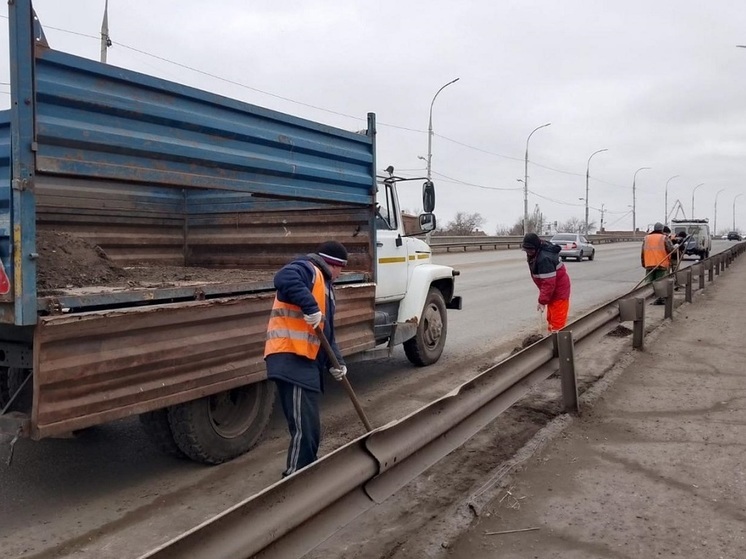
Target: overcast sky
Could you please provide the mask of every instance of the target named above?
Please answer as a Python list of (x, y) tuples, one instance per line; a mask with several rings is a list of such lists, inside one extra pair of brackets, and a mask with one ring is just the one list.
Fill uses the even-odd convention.
[[(637, 225), (641, 228), (664, 218), (664, 188), (669, 177), (669, 209), (679, 199), (689, 217), (694, 186), (704, 183), (696, 192), (695, 216), (712, 218), (719, 189), (717, 230), (732, 228), (734, 196), (746, 192), (746, 50), (735, 46), (746, 43), (746, 6), (742, 0), (626, 0), (622, 1), (538, 0), (375, 0), (214, 0), (109, 0), (109, 29), (113, 44), (107, 62), (349, 130), (364, 129), (367, 112), (377, 113), (378, 168), (394, 165), (400, 175), (424, 175), (429, 108), (436, 91), (448, 81), (461, 78), (438, 94), (433, 111), (432, 171), (437, 191), (436, 214), (443, 225), (459, 211), (482, 214), (488, 234), (517, 222), (523, 212), (524, 153), (529, 132), (548, 121), (551, 125), (534, 133), (529, 144), (529, 211), (537, 204), (550, 221), (583, 218), (586, 168), (591, 153), (606, 148), (590, 160), (590, 217), (598, 226), (601, 204), (605, 205), (607, 229), (632, 229), (632, 180), (639, 167), (652, 167), (637, 173)], [(34, 4), (52, 48), (98, 60), (103, 0), (37, 0)], [(401, 196), (404, 209), (420, 211), (420, 183), (412, 183)], [(736, 201), (736, 226), (746, 230), (746, 194)], [(7, 55), (2, 59), (0, 82), (9, 82)], [(8, 85), (0, 85), (0, 105), (9, 106)], [(8, 45), (6, 18), (0, 41)]]

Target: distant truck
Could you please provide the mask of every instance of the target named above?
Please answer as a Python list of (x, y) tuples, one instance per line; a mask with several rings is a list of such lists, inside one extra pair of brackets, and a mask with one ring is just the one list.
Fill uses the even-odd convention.
[[(387, 354), (400, 343), (410, 361), (421, 367), (439, 360), (447, 335), (447, 308), (461, 309), (453, 268), (434, 264), (429, 245), (404, 233), (396, 189), (401, 180), (393, 172), (377, 177), (374, 114), (364, 134), (349, 132), (50, 49), (29, 0), (10, 2), (11, 110), (0, 113), (0, 255), (5, 273), (0, 296), (0, 433), (37, 439), (56, 436), (136, 414), (150, 436), (164, 451), (206, 463), (221, 463), (249, 450), (265, 430), (275, 399), (274, 385), (266, 380), (263, 356), (266, 325), (274, 296), (272, 273), (295, 256), (310, 252), (324, 240), (339, 239), (350, 251), (349, 265), (338, 284), (337, 339), (348, 360)], [(433, 183), (424, 181), (421, 231), (435, 229)], [(97, 272), (100, 263), (113, 277)], [(79, 283), (67, 284), (71, 272)]]
[(695, 256), (704, 259), (709, 257), (712, 246), (712, 242), (711, 235), (707, 219), (692, 219), (688, 220), (682, 219), (672, 219), (672, 233), (676, 235), (681, 232), (686, 233), (687, 237), (685, 244), (684, 256)]

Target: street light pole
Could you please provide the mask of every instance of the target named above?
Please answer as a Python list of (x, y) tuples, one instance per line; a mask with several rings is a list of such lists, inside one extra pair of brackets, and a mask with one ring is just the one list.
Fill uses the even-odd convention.
[(713, 235), (717, 235), (717, 201), (719, 194), (725, 190), (727, 189), (723, 188), (716, 193), (714, 207), (714, 216), (713, 231)]
[(524, 235), (528, 233), (528, 151), (529, 141), (534, 132), (540, 129), (551, 125), (551, 123), (547, 123), (534, 129), (528, 136), (526, 143), (524, 177), (524, 206), (523, 229), (523, 233)]
[(432, 181), (431, 172), (432, 148), (433, 128), (432, 121), (433, 105), (439, 93), (448, 86), (458, 81), (461, 78), (456, 78), (442, 86), (435, 94), (431, 102), (429, 113), (428, 136), (427, 168), (427, 180)]
[(697, 189), (705, 184), (706, 183), (701, 183), (694, 187), (694, 188), (692, 192), (691, 209), (691, 219), (694, 219), (695, 197), (695, 193)]
[(666, 183), (665, 188), (664, 206), (665, 206), (664, 220), (664, 224), (668, 226), (668, 186), (671, 180), (675, 178), (679, 177), (679, 175), (676, 175), (669, 178)]
[(604, 210), (604, 205), (602, 202), (600, 210), (601, 217), (600, 220), (600, 233), (604, 233), (604, 216), (605, 208)]
[(652, 168), (648, 167), (641, 167), (634, 173), (633, 180), (633, 185), (632, 189), (633, 193), (632, 216), (633, 220), (633, 237), (636, 237), (636, 230), (637, 232), (636, 223), (636, 174), (642, 170), (648, 170)]
[(585, 235), (588, 235), (589, 217), (589, 166), (591, 158), (595, 155), (602, 152), (609, 151), (605, 148), (592, 153), (588, 159), (587, 166), (586, 178), (585, 201), (585, 224), (584, 231)]
[(735, 211), (736, 201), (739, 197), (743, 195), (742, 192), (741, 194), (737, 194), (734, 198), (733, 203), (733, 210), (732, 208), (733, 214), (733, 225), (732, 230), (736, 232), (736, 224)]

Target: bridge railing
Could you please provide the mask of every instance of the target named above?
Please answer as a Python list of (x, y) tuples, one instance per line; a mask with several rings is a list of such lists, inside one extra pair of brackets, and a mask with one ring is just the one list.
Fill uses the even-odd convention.
[[(433, 235), (430, 240), (430, 247), (437, 252), (467, 251), (471, 249), (484, 250), (520, 249), (523, 236), (447, 236)], [(637, 238), (631, 234), (625, 235), (589, 235), (585, 238), (593, 244), (601, 244), (621, 242), (642, 241), (645, 233), (638, 233)], [(545, 240), (549, 240), (552, 236), (539, 236)]]

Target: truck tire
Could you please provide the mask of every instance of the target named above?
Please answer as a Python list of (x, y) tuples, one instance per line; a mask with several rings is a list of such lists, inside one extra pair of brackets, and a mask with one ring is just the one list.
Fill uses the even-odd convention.
[(416, 335), (403, 343), (405, 353), (410, 362), (417, 366), (426, 366), (438, 361), (443, 351), (447, 335), (447, 318), (445, 302), (442, 293), (436, 288), (430, 288), (425, 303), (423, 311), (418, 324)]
[(170, 456), (183, 459), (188, 458), (176, 444), (173, 433), (170, 427), (168, 409), (161, 409), (140, 414), (139, 419), (142, 427), (153, 445), (162, 452)]
[(262, 381), (168, 408), (168, 420), (177, 447), (190, 459), (207, 464), (219, 464), (245, 453), (258, 443), (270, 418), (275, 399), (275, 384), (269, 381)]

